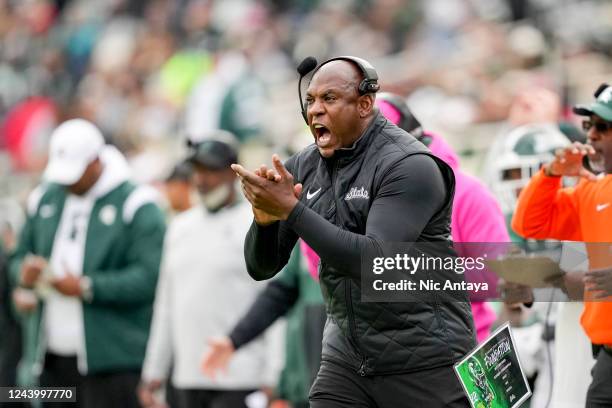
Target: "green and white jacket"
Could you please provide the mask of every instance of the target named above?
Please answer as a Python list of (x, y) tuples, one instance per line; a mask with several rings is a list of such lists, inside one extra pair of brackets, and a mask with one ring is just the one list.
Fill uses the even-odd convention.
[[(165, 228), (164, 216), (156, 203), (156, 196), (150, 187), (138, 187), (128, 180), (129, 171), (122, 156), (114, 148), (108, 147), (109, 152), (101, 156), (105, 165), (103, 175), (95, 186), (97, 192), (87, 226), (83, 259), (82, 274), (90, 278), (92, 298), (82, 302), (86, 365), (88, 374), (140, 370), (144, 357), (148, 337)], [(37, 254), (49, 260), (68, 191), (62, 186), (44, 183), (32, 192), (28, 201), (27, 220), (21, 234), (18, 246), (11, 259), (10, 272), (12, 284), (17, 287), (22, 260), (28, 254)], [(41, 299), (35, 312), (22, 315), (24, 334), (24, 354), (20, 368), (20, 384), (33, 384), (42, 370), (46, 348), (44, 324), (43, 320), (45, 303)]]

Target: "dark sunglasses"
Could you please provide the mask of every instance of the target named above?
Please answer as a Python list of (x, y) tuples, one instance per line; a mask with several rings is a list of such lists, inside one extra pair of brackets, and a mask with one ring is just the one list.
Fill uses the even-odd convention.
[(595, 127), (596, 131), (600, 133), (602, 133), (606, 132), (610, 129), (612, 129), (612, 123), (608, 122), (594, 122), (587, 120), (582, 121), (582, 126), (583, 130), (588, 132), (592, 127)]

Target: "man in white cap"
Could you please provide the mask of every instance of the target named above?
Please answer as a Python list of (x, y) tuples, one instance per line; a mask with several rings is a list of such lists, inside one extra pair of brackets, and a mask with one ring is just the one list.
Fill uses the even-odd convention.
[(156, 195), (151, 188), (137, 186), (130, 182), (128, 164), (116, 148), (105, 144), (103, 136), (92, 123), (79, 119), (63, 122), (53, 133), (50, 141), (49, 162), (43, 176), (44, 182), (31, 193), (27, 205), (27, 220), (11, 265), (11, 277), (17, 288), (16, 304), (27, 320), (22, 368), (31, 372), (33, 383), (49, 387), (76, 387), (78, 407), (138, 407), (136, 390), (147, 341), (165, 226), (163, 216), (156, 203)]

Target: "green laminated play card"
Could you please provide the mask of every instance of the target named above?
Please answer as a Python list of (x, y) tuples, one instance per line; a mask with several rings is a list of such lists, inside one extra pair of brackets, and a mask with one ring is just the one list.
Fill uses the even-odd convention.
[(455, 370), (473, 408), (511, 408), (520, 407), (532, 394), (523, 372), (513, 339), (509, 322), (495, 331), (486, 341), (481, 344), (461, 361), (454, 366)]

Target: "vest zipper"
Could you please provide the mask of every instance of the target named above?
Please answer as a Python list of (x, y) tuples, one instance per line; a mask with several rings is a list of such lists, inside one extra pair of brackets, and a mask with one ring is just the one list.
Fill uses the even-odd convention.
[(365, 370), (365, 366), (366, 362), (365, 357), (362, 357), (362, 359), (360, 367), (358, 371), (358, 374), (363, 377), (366, 375)]
[[(366, 358), (361, 349), (356, 334), (353, 310), (351, 291), (350, 278), (345, 278), (345, 300), (347, 308), (347, 315), (349, 327), (349, 332), (351, 336), (351, 340), (353, 341), (357, 349), (356, 351), (361, 361), (357, 373), (361, 376), (365, 376), (366, 362)], [(334, 204), (336, 208), (336, 221), (338, 221), (339, 209), (335, 192), (335, 180), (338, 167), (338, 160), (336, 160), (332, 168), (331, 177), (331, 188), (334, 200)]]
[(349, 332), (353, 341), (357, 347), (357, 353), (360, 359), (360, 364), (359, 368), (357, 372), (360, 376), (365, 376), (366, 359), (361, 350), (356, 334), (354, 318), (352, 303), (351, 288), (351, 284), (349, 278), (345, 278), (345, 300), (347, 307), (347, 315), (349, 328)]

